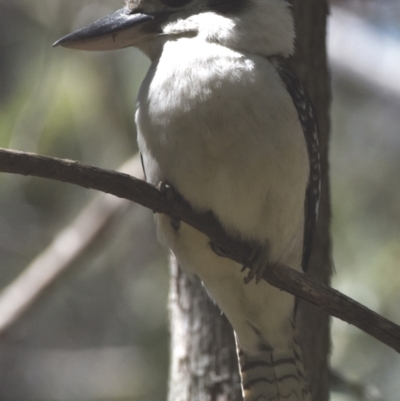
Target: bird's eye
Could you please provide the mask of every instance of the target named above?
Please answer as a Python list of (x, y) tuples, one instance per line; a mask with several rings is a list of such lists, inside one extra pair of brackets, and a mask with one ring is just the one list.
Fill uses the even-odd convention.
[(160, 1), (168, 6), (173, 7), (181, 7), (191, 2), (191, 0), (162, 0)]

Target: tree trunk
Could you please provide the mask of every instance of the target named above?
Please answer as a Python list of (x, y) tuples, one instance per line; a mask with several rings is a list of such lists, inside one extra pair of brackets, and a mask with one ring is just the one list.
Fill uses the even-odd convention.
[[(178, 268), (174, 258), (171, 263), (170, 305), (171, 361), (169, 401), (241, 401), (238, 367), (233, 332), (227, 320), (212, 302), (199, 281), (192, 281)], [(315, 108), (319, 132), (322, 168), (322, 192), (317, 233), (308, 274), (329, 285), (331, 272), (330, 219), (330, 208), (328, 164), (330, 86), (327, 66), (325, 40), (328, 9), (326, 0), (302, 0), (295, 2), (294, 7), (297, 34), (296, 53), (292, 60), (293, 68), (309, 92)], [(314, 401), (327, 401), (329, 396), (328, 356), (330, 347), (329, 316), (317, 308), (305, 302), (300, 302), (297, 321), (311, 393)]]
[(233, 330), (226, 318), (208, 296), (199, 280), (191, 280), (177, 265), (175, 260), (171, 257), (170, 306), (171, 340), (171, 366), (169, 388), (169, 401), (242, 401), (238, 367)]
[[(308, 91), (315, 109), (319, 138), (319, 144), (321, 156), (322, 187), (316, 236), (314, 242), (314, 246), (307, 274), (329, 286), (332, 270), (330, 228), (331, 212), (328, 156), (330, 121), (330, 78), (327, 66), (326, 45), (326, 22), (329, 11), (327, 1), (323, 0), (302, 0), (295, 1), (294, 8), (297, 36), (296, 53), (292, 61), (292, 67)], [(313, 401), (325, 401), (329, 399), (329, 363), (330, 341), (330, 317), (320, 309), (304, 301), (300, 301), (296, 324), (300, 334), (299, 338), (303, 349), (304, 361), (309, 383)]]

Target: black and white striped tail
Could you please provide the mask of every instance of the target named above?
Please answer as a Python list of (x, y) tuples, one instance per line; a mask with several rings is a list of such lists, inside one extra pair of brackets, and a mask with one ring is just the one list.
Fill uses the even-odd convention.
[(242, 389), (244, 401), (311, 401), (311, 397), (307, 387), (307, 383), (303, 366), (301, 350), (296, 340), (294, 338), (293, 348), (287, 348), (283, 350), (274, 350), (267, 346), (263, 345), (259, 346), (259, 352), (255, 355), (248, 355), (237, 347), (242, 383)]

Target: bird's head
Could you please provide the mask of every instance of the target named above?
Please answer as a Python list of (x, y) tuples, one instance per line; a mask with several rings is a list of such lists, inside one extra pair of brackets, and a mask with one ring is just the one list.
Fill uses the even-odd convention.
[(64, 37), (54, 44), (74, 49), (89, 50), (113, 50), (133, 46), (139, 48), (152, 58), (156, 57), (161, 53), (163, 45), (166, 41), (173, 40), (183, 37), (200, 37), (209, 42), (213, 42), (240, 51), (268, 56), (273, 55), (289, 56), (293, 51), (294, 34), (293, 17), (288, 0), (127, 0), (124, 8)]

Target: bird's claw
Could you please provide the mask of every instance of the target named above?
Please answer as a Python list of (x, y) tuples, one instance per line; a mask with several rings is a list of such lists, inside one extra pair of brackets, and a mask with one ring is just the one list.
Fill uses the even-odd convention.
[[(247, 275), (243, 280), (245, 284), (249, 283), (255, 278), (257, 285), (262, 279), (265, 271), (268, 267), (269, 263), (269, 250), (267, 245), (261, 246), (258, 244), (253, 244), (251, 247), (251, 251), (247, 258), (247, 263), (242, 267), (241, 272), (244, 272), (248, 267), (249, 271)], [(209, 243), (210, 247), (215, 254), (221, 257), (227, 258), (231, 257), (229, 251), (215, 241), (210, 241)]]
[(171, 185), (166, 181), (160, 181), (158, 185), (158, 189), (160, 190), (162, 198), (167, 201), (172, 201), (178, 198), (178, 193), (172, 185)]
[(269, 262), (269, 250), (267, 245), (261, 246), (258, 244), (251, 248), (252, 250), (248, 257), (248, 261), (242, 268), (242, 272), (249, 268), (249, 271), (247, 275), (244, 279), (244, 283), (247, 284), (251, 282), (255, 277), (256, 285), (262, 280), (264, 273), (268, 267)]
[[(179, 198), (179, 194), (173, 186), (171, 185), (166, 181), (160, 181), (158, 185), (159, 190), (160, 190), (163, 201), (171, 202)], [(179, 231), (180, 227), (180, 220), (174, 217), (170, 217), (171, 224), (172, 228), (176, 231)]]
[(221, 246), (215, 241), (210, 240), (209, 245), (212, 250), (217, 256), (227, 258), (229, 257), (229, 253)]

